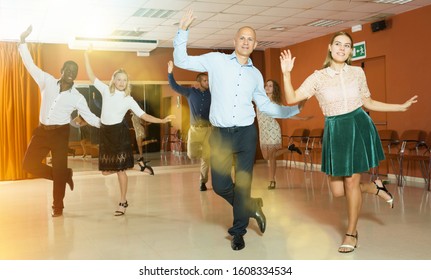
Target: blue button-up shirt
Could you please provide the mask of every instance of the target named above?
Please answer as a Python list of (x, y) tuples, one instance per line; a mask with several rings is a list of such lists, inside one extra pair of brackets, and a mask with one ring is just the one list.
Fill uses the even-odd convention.
[(188, 36), (188, 31), (179, 29), (174, 40), (174, 61), (175, 65), (181, 68), (198, 72), (208, 72), (210, 90), (212, 98), (209, 118), (212, 125), (219, 127), (247, 126), (253, 124), (256, 115), (252, 101), (254, 101), (260, 111), (274, 118), (289, 118), (299, 113), (298, 106), (280, 106), (270, 101), (265, 92), (263, 77), (259, 70), (253, 66), (251, 59), (248, 59), (248, 63), (243, 65), (238, 62), (235, 52), (229, 55), (217, 52), (212, 52), (198, 56), (189, 56), (186, 49)]
[(205, 125), (209, 124), (209, 115), (211, 100), (211, 95), (209, 90), (202, 91), (199, 89), (191, 87), (184, 87), (180, 85), (176, 82), (172, 73), (168, 73), (168, 80), (170, 85), (172, 89), (187, 98), (189, 104), (190, 110), (190, 125)]

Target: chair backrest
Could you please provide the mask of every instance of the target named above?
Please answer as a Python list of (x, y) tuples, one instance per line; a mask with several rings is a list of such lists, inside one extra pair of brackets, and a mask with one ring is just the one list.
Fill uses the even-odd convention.
[(301, 128), (297, 128), (299, 129), (295, 129), (291, 135), (289, 137), (289, 144), (295, 143), (299, 143), (299, 145), (306, 144), (307, 142), (308, 137), (310, 133), (310, 131), (309, 129)]
[(399, 137), (397, 131), (390, 129), (385, 129), (383, 130), (379, 130), (378, 133), (381, 140), (384, 141), (399, 140)]
[(402, 141), (406, 140), (410, 141), (414, 141), (425, 140), (426, 136), (426, 132), (422, 130), (417, 130), (413, 129), (411, 130), (407, 130), (402, 133), (400, 138)]
[(323, 136), (324, 129), (322, 128), (315, 128), (310, 131), (309, 136), (311, 138), (322, 138)]
[(429, 150), (430, 148), (431, 150), (431, 130), (428, 134), (427, 138), (426, 138), (425, 142)]
[(418, 145), (421, 146), (417, 149), (419, 150), (418, 153), (423, 155), (425, 154), (429, 154), (431, 151), (431, 130), (427, 135), (426, 139), (420, 143), (422, 144)]
[(399, 136), (397, 131), (396, 130), (388, 129), (378, 130), (379, 137), (383, 146), (384, 150), (390, 153), (392, 148), (397, 145), (399, 144)]
[(418, 149), (420, 145), (420, 144), (424, 142), (426, 138), (426, 132), (422, 130), (406, 130), (401, 134), (400, 139), (401, 145), (400, 149), (400, 153), (404, 153), (407, 151), (411, 153), (412, 152), (418, 153)]
[(317, 145), (321, 146), (324, 130), (323, 128), (315, 128), (310, 131), (307, 141), (307, 149), (312, 148), (316, 145)]

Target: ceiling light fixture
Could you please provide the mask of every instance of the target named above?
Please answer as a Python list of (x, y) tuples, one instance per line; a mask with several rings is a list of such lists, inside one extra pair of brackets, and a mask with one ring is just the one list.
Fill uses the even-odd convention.
[(274, 26), (276, 27), (271, 27), (270, 30), (279, 31), (283, 31), (287, 28), (280, 26)]
[(400, 5), (405, 4), (412, 1), (413, 0), (373, 0), (374, 3), (385, 4), (398, 4)]

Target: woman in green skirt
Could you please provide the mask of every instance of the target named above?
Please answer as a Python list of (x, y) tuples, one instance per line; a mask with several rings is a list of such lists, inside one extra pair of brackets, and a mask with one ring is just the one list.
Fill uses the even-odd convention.
[(372, 99), (368, 88), (364, 71), (361, 67), (350, 66), (351, 62), (353, 42), (352, 38), (348, 33), (338, 32), (333, 36), (328, 48), (327, 56), (322, 69), (316, 71), (308, 77), (298, 89), (294, 90), (291, 81), (291, 72), (293, 68), (295, 59), (288, 50), (282, 52), (280, 58), (284, 81), (286, 99), (289, 104), (298, 102), (311, 97), (315, 95), (325, 118), (322, 155), (322, 171), (329, 175), (331, 192), (336, 197), (345, 196), (347, 201), (348, 222), (347, 229), (342, 245), (337, 249), (341, 253), (353, 252), (357, 245), (358, 239), (357, 224), (362, 202), (362, 192), (375, 194), (384, 199), (392, 209), (394, 205), (393, 197), (380, 179), (367, 183), (361, 183), (361, 173), (379, 165), (380, 161), (384, 159), (384, 155), (380, 139), (375, 126), (368, 114), (362, 109), (362, 105), (369, 110), (385, 112), (399, 112), (406, 111), (412, 104), (417, 102), (417, 95), (411, 98), (402, 104), (389, 104), (376, 101)]

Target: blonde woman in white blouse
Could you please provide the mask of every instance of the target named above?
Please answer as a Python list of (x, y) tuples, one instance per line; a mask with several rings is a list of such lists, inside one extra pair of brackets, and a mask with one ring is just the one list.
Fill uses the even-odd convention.
[(108, 86), (96, 78), (90, 65), (88, 54), (86, 51), (84, 55), (87, 72), (90, 80), (102, 95), (102, 104), (100, 134), (99, 157), (99, 169), (103, 175), (117, 174), (120, 188), (120, 198), (118, 208), (114, 213), (115, 216), (120, 216), (125, 214), (128, 204), (126, 196), (128, 180), (126, 170), (134, 167), (134, 160), (130, 137), (129, 129), (123, 121), (126, 113), (130, 110), (146, 122), (159, 123), (166, 123), (172, 120), (175, 116), (171, 115), (163, 119), (160, 119), (145, 113), (140, 107), (130, 94), (131, 90), (128, 75), (124, 69), (116, 69)]
[(375, 194), (384, 199), (392, 209), (394, 205), (393, 197), (380, 179), (367, 183), (361, 183), (361, 173), (379, 165), (379, 161), (385, 159), (380, 139), (375, 126), (368, 114), (363, 110), (362, 105), (369, 110), (387, 112), (399, 112), (406, 111), (412, 104), (417, 102), (417, 96), (414, 96), (402, 104), (388, 104), (373, 100), (368, 88), (364, 71), (361, 67), (351, 66), (353, 40), (349, 34), (344, 32), (338, 32), (333, 36), (328, 48), (326, 60), (322, 69), (316, 71), (308, 77), (298, 89), (294, 90), (291, 81), (291, 72), (293, 68), (295, 59), (288, 50), (281, 53), (280, 60), (284, 79), (285, 95), (288, 103), (294, 103), (315, 96), (325, 117), (325, 124), (323, 140), (322, 163), (321, 171), (329, 175), (331, 192), (336, 197), (345, 196), (347, 203), (348, 223), (344, 240), (338, 250), (341, 253), (353, 252), (357, 246), (358, 238), (357, 224), (362, 202), (362, 192)]

